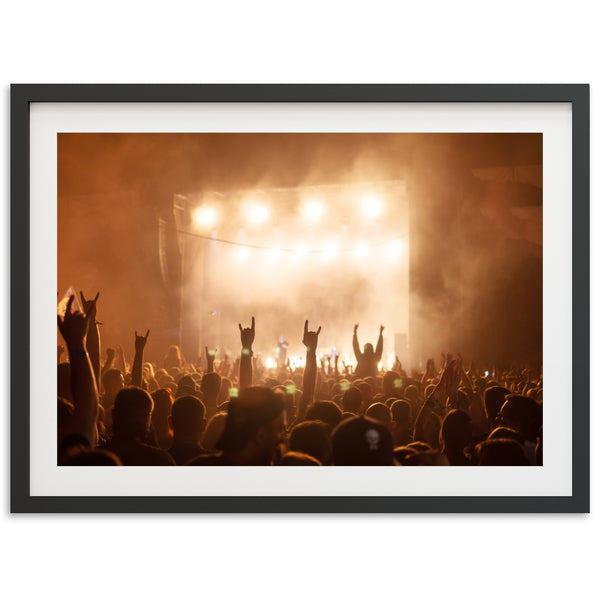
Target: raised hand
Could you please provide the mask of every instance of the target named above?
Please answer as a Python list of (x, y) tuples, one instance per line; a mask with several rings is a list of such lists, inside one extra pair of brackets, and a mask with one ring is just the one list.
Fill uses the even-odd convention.
[(440, 384), (446, 395), (451, 397), (456, 395), (462, 378), (463, 371), (458, 361), (454, 359), (450, 360), (443, 373)]
[(383, 335), (382, 334), (384, 330), (384, 326), (382, 325), (380, 325), (379, 335)]
[(135, 330), (135, 352), (143, 351), (145, 347), (149, 334), (149, 328), (146, 333), (145, 336), (139, 336)]
[(132, 384), (135, 386), (142, 387), (143, 381), (143, 371), (142, 367), (143, 361), (143, 353), (149, 334), (149, 330), (147, 330), (146, 336), (139, 336), (135, 330), (135, 353), (132, 368)]
[(250, 328), (242, 328), (241, 324), (239, 324), (240, 334), (242, 346), (240, 365), (240, 375), (239, 379), (240, 385), (240, 389), (244, 389), (252, 385), (252, 347), (255, 337), (255, 319), (252, 315)]
[(240, 335), (241, 337), (242, 348), (247, 350), (252, 351), (252, 347), (255, 337), (255, 319), (252, 315), (251, 322), (251, 328), (242, 328), (242, 324), (239, 324)]
[(106, 362), (111, 364), (114, 359), (115, 355), (115, 350), (112, 348), (107, 348), (106, 353)]
[(78, 311), (71, 313), (74, 296), (70, 296), (65, 313), (63, 318), (57, 315), (58, 326), (61, 334), (67, 345), (70, 352), (74, 347), (81, 350), (85, 349), (85, 340), (90, 316)]
[(354, 326), (354, 334), (358, 333), (357, 332), (358, 326), (360, 325), (356, 324)]
[(304, 326), (304, 330), (302, 342), (306, 348), (308, 352), (315, 352), (318, 344), (318, 336), (321, 330), (321, 325), (316, 332), (308, 330), (308, 320), (306, 320)]
[(84, 295), (82, 291), (80, 291), (80, 296), (83, 309), (84, 313), (90, 317), (90, 322), (94, 323), (96, 315), (96, 304), (99, 297), (100, 292), (98, 291), (94, 299), (92, 300), (86, 300)]
[(207, 371), (211, 373), (214, 369), (214, 363), (217, 350), (215, 349), (211, 349), (209, 350), (208, 346), (205, 346), (205, 353), (207, 364)]

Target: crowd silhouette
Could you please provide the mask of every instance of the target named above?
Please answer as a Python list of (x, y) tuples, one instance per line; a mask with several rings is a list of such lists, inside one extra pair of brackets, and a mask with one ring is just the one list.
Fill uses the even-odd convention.
[(288, 359), (268, 370), (253, 354), (257, 328), (254, 316), (248, 328), (238, 324), (241, 348), (239, 357), (233, 362), (226, 356), (217, 361), (217, 350), (205, 348), (204, 361), (187, 362), (177, 346), (170, 346), (161, 364), (144, 362), (144, 351), (151, 332), (134, 336), (134, 359), (129, 367), (122, 346), (107, 350), (103, 362), (100, 355), (100, 337), (96, 313), (100, 293), (90, 301), (81, 292), (81, 311), (74, 308), (75, 295), (70, 296), (64, 314), (58, 315), (58, 327), (67, 349), (58, 348), (58, 412), (57, 459), (59, 465), (99, 466), (221, 465), (330, 466), (519, 466), (542, 465), (542, 374), (531, 367), (513, 365), (509, 368), (466, 366), (461, 356), (442, 355), (439, 366), (430, 358), (423, 371), (405, 371), (397, 357), (392, 370), (379, 371), (383, 348), (383, 324), (375, 348), (368, 342), (361, 353), (355, 324), (352, 342), (357, 364), (354, 371), (347, 365), (340, 371), (337, 353), (332, 363), (318, 359), (319, 328), (311, 330), (306, 320), (301, 338), (307, 354), (303, 368), (292, 368)]

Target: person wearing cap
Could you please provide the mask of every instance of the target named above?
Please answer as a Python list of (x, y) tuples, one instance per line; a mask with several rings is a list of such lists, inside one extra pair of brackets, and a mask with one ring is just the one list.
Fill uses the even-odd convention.
[(389, 466), (394, 465), (393, 448), (393, 443), (390, 431), (380, 422), (365, 416), (355, 416), (341, 422), (332, 433), (332, 442), (333, 462), (334, 466)]
[(239, 396), (231, 399), (223, 433), (216, 445), (220, 453), (207, 456), (199, 456), (188, 464), (194, 466), (223, 465), (240, 466), (270, 466), (282, 441), (284, 426), (284, 400), (282, 396), (265, 387), (251, 386), (240, 391)]

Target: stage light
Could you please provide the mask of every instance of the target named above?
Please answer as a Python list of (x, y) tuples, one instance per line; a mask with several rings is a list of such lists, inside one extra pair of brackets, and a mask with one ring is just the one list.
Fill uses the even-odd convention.
[(397, 258), (402, 252), (403, 248), (403, 244), (401, 240), (393, 240), (387, 244), (387, 253), (390, 258)]
[(359, 243), (355, 248), (355, 254), (360, 257), (363, 257), (369, 254), (369, 250), (370, 250), (369, 246), (365, 243)]
[(196, 226), (200, 228), (209, 228), (213, 226), (216, 222), (217, 218), (217, 214), (214, 210), (207, 207), (199, 207), (194, 211), (193, 216), (193, 221)]
[(265, 364), (265, 365), (267, 369), (271, 369), (274, 368), (275, 364), (274, 360), (270, 357), (266, 359)]
[(234, 253), (234, 258), (235, 262), (239, 263), (244, 261), (247, 257), (249, 253), (249, 249), (245, 247), (238, 247)]
[(374, 219), (380, 217), (383, 211), (383, 204), (379, 198), (373, 195), (367, 195), (363, 200), (362, 208), (365, 216), (369, 218)]
[(269, 212), (268, 208), (264, 205), (260, 204), (248, 204), (246, 208), (246, 215), (249, 225), (259, 225), (263, 223), (267, 220), (269, 216)]
[(305, 220), (311, 222), (316, 222), (320, 220), (323, 215), (324, 210), (323, 205), (319, 202), (315, 200), (311, 200), (306, 202), (302, 205), (302, 214)]
[(325, 245), (322, 254), (324, 259), (331, 260), (335, 259), (339, 251), (339, 247), (334, 243), (329, 243)]
[(278, 258), (281, 254), (281, 250), (278, 248), (271, 248), (268, 252), (268, 254), (269, 258), (273, 260)]

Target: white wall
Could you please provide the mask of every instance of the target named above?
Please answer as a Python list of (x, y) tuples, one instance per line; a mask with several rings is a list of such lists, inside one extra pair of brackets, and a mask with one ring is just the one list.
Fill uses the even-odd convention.
[[(6, 198), (9, 193), (9, 82), (208, 82), (280, 82), (365, 83), (404, 82), (545, 83), (588, 82), (592, 84), (592, 166), (599, 133), (595, 118), (599, 108), (596, 21), (591, 2), (552, 3), (503, 1), (492, 4), (475, 2), (382, 2), (275, 2), (123, 2), (85, 3), (59, 1), (11, 3), (4, 7), (0, 45), (3, 113), (0, 169)], [(187, 592), (231, 598), (235, 595), (304, 598), (313, 591), (316, 596), (389, 597), (482, 596), (501, 599), (507, 591), (513, 598), (565, 596), (575, 585), (581, 590), (596, 590), (597, 539), (600, 533), (595, 469), (599, 447), (592, 441), (592, 514), (588, 516), (270, 516), (8, 516), (8, 442), (2, 445), (3, 502), (1, 524), (3, 578), (20, 598), (37, 597), (54, 589), (83, 598), (118, 597), (175, 598)], [(8, 300), (3, 294), (1, 381), (8, 399)], [(5, 200), (2, 275), (8, 289), (8, 206)], [(592, 272), (598, 267), (598, 244), (592, 240)], [(597, 334), (592, 341), (592, 370), (598, 359)], [(592, 279), (592, 305), (599, 300), (596, 275)], [(592, 227), (598, 232), (598, 212), (592, 199)], [(4, 438), (8, 439), (8, 409), (2, 411)], [(592, 407), (592, 436), (597, 432), (597, 411)], [(599, 332), (592, 313), (593, 334)]]

